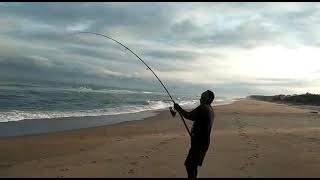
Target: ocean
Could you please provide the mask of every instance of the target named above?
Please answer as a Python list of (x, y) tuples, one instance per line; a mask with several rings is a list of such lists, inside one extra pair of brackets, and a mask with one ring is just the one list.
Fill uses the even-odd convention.
[[(53, 87), (38, 85), (18, 84), (10, 85), (0, 85), (0, 136), (5, 136), (38, 133), (65, 130), (111, 124), (123, 121), (123, 119), (130, 120), (138, 120), (147, 117), (152, 116), (152, 110), (158, 110), (170, 107), (172, 103), (168, 95), (164, 92), (145, 91), (129, 89), (115, 88), (94, 88), (86, 86), (84, 87)], [(172, 94), (175, 101), (185, 108), (191, 108), (199, 105), (199, 95), (185, 94)], [(232, 103), (234, 99), (226, 97), (221, 97), (217, 96), (214, 102), (215, 105)], [(64, 123), (55, 121), (52, 119), (65, 119)], [(65, 125), (66, 119), (71, 123)], [(7, 122), (25, 122), (23, 123), (9, 123)], [(54, 126), (48, 124), (54, 122)], [(41, 128), (41, 122), (43, 122), (43, 127)]]

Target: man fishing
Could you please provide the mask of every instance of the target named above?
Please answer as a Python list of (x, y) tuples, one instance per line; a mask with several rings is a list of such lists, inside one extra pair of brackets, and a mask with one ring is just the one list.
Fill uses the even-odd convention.
[(184, 164), (186, 166), (186, 170), (189, 178), (196, 178), (198, 171), (198, 166), (202, 166), (202, 163), (209, 146), (210, 142), (210, 137), (212, 125), (214, 118), (214, 112), (211, 105), (215, 97), (213, 91), (208, 90), (203, 92), (200, 99), (200, 105), (196, 108), (190, 112), (188, 112), (183, 109), (176, 103), (174, 103), (174, 108), (184, 117), (189, 120), (194, 121), (193, 126), (191, 130), (191, 146), (187, 157)]
[[(82, 33), (91, 34), (104, 37), (113, 41), (119, 44), (128, 50), (138, 58), (153, 74), (158, 80), (161, 84), (171, 99), (174, 103), (174, 108), (180, 112), (181, 119), (183, 122), (187, 130), (191, 137), (191, 147), (187, 158), (185, 162), (186, 170), (187, 168), (188, 177), (192, 178), (196, 178), (197, 174), (197, 167), (202, 165), (203, 160), (210, 143), (210, 137), (212, 124), (214, 116), (214, 113), (212, 109), (211, 104), (214, 99), (214, 95), (212, 91), (208, 90), (201, 94), (200, 104), (197, 108), (190, 112), (187, 112), (181, 108), (178, 104), (175, 103), (172, 97), (166, 87), (152, 69), (135, 53), (129, 48), (118, 41), (108, 36), (102, 34), (91, 32), (78, 32), (77, 34)], [(182, 116), (190, 120), (194, 121), (194, 122), (191, 134)], [(170, 110), (174, 116), (174, 112)]]

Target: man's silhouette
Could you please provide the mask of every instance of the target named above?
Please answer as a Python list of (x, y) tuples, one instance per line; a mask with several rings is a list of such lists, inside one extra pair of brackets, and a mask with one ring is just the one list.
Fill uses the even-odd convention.
[(202, 166), (202, 163), (209, 146), (210, 142), (210, 137), (212, 124), (214, 119), (214, 112), (211, 105), (215, 97), (213, 92), (209, 90), (202, 93), (199, 106), (190, 112), (183, 110), (178, 104), (174, 103), (174, 108), (184, 117), (189, 120), (194, 121), (193, 126), (191, 130), (191, 147), (187, 157), (184, 164), (185, 164), (188, 176), (188, 178), (197, 178), (198, 166)]

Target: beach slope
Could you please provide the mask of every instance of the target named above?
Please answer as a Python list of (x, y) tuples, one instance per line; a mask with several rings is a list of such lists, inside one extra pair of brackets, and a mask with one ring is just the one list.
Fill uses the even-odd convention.
[[(126, 122), (107, 126), (46, 134), (6, 138), (0, 138), (0, 177), (187, 177), (183, 163), (190, 147), (190, 140), (183, 124), (179, 116), (173, 118), (169, 111), (161, 111), (158, 115), (139, 121)], [(211, 144), (203, 164), (199, 169), (198, 177), (320, 177), (320, 158), (318, 150), (320, 149), (320, 114), (310, 113), (309, 109), (293, 107), (287, 105), (244, 99), (229, 105), (215, 106), (216, 118), (213, 125)], [(192, 123), (188, 122), (189, 128)]]

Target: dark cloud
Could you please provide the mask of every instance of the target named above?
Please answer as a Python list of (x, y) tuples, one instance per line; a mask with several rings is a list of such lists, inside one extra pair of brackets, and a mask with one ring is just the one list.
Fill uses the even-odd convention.
[[(38, 3), (13, 3), (5, 7), (0, 7), (1, 13), (3, 15), (19, 18), (23, 17), (34, 22), (53, 26), (60, 29), (80, 23), (90, 23), (88, 30), (99, 31), (103, 30), (105, 28), (117, 26), (128, 26), (126, 27), (135, 26), (155, 26), (160, 27), (167, 24), (171, 14), (172, 14), (171, 9), (165, 2), (160, 5), (154, 5), (151, 3), (140, 3), (136, 4), (124, 3), (81, 3), (82, 2), (74, 3), (63, 3), (59, 2), (43, 3), (36, 2)], [(28, 24), (26, 24), (27, 28)]]
[(199, 54), (191, 51), (177, 50), (158, 50), (155, 49), (151, 50), (145, 50), (142, 55), (146, 57), (151, 57), (151, 58), (164, 60), (169, 59), (173, 61), (177, 60), (190, 61), (194, 59), (194, 58), (199, 56)]
[(206, 33), (202, 30), (209, 27), (198, 27), (193, 24), (189, 21), (185, 21), (180, 24), (173, 26), (173, 32), (179, 34), (178, 37), (182, 37), (179, 40), (196, 44), (208, 46), (219, 47), (229, 47), (250, 48), (260, 46), (268, 43), (270, 44), (278, 42), (275, 40), (282, 36), (282, 32), (278, 30), (273, 30), (266, 25), (265, 22), (258, 18), (257, 19), (247, 20), (236, 27), (228, 29), (219, 30), (220, 28), (214, 29), (214, 24), (205, 26), (213, 26), (209, 29), (213, 29), (211, 33)]
[(113, 78), (117, 79), (130, 77), (130, 75), (123, 74), (119, 73), (115, 73), (103, 67), (93, 65), (89, 63), (85, 64), (80, 62), (71, 64), (71, 63), (56, 62), (42, 57), (32, 57), (18, 56), (10, 57), (0, 56), (0, 71), (2, 76), (11, 77), (12, 78), (29, 77), (32, 79), (46, 79), (62, 80), (69, 79), (80, 80), (83, 78), (96, 78), (100, 79), (107, 78)]
[[(216, 14), (221, 13), (227, 9), (233, 9), (234, 14), (223, 14), (212, 16), (212, 23), (208, 23), (202, 26), (196, 25), (196, 21), (191, 18), (175, 23), (171, 27), (172, 38), (176, 40), (206, 46), (250, 48), (265, 45), (280, 45), (290, 47), (294, 45), (305, 45), (314, 46), (320, 43), (314, 37), (318, 35), (314, 28), (319, 29), (320, 19), (315, 17), (319, 17), (319, 7), (312, 3), (301, 4), (300, 8), (295, 10), (290, 9), (294, 3), (282, 4), (282, 6), (277, 6), (277, 4), (253, 3), (233, 3), (229, 4), (219, 3), (218, 4), (212, 5), (214, 9), (220, 8)], [(234, 27), (225, 28), (223, 27), (235, 21), (239, 21)], [(222, 23), (215, 23), (215, 19), (221, 19), (222, 17), (226, 20)], [(237, 10), (240, 12), (239, 17), (237, 17)], [(248, 14), (242, 18), (241, 14)], [(209, 29), (209, 32), (205, 31)]]
[(177, 37), (184, 38), (182, 37), (186, 38), (196, 36), (202, 33), (203, 31), (204, 30), (200, 27), (194, 24), (191, 19), (187, 19), (180, 22), (178, 22), (174, 24), (170, 27), (171, 32)]
[(101, 60), (102, 61), (109, 61), (120, 62), (118, 61), (126, 62), (130, 62), (130, 60), (131, 56), (128, 56), (125, 51), (125, 50), (118, 47), (114, 48), (110, 47), (104, 48), (99, 47), (101, 48), (99, 49), (86, 46), (72, 45), (70, 46), (66, 46), (61, 48), (61, 50), (65, 52), (65, 53), (76, 54), (79, 56), (85, 57), (96, 58)]
[(0, 81), (12, 83), (16, 82), (23, 83), (37, 83), (55, 85), (87, 85), (107, 87), (116, 87), (142, 89), (146, 87), (155, 91), (158, 91), (161, 87), (155, 79), (147, 80), (149, 79), (142, 79), (136, 76), (132, 76), (124, 74), (117, 75), (109, 74), (102, 74), (96, 71), (100, 68), (99, 67), (79, 65), (61, 64), (58, 63), (54, 64), (49, 64), (44, 60), (39, 60), (35, 58), (29, 57), (6, 57), (0, 56)]
[[(0, 28), (1, 48), (4, 46), (8, 49), (1, 49), (0, 69), (1, 78), (11, 78), (52, 79), (58, 81), (68, 81), (77, 80), (95, 81), (100, 83), (120, 81), (127, 85), (137, 85), (129, 82), (148, 81), (147, 79), (141, 79), (134, 73), (144, 71), (144, 66), (132, 54), (113, 42), (100, 37), (89, 35), (79, 35), (71, 36), (71, 32), (84, 30), (113, 35), (122, 42), (127, 45), (158, 71), (165, 72), (188, 71), (192, 72), (192, 62), (203, 57), (223, 59), (222, 52), (209, 50), (205, 53), (198, 53), (203, 48), (240, 48), (244, 50), (265, 45), (278, 45), (290, 47), (295, 46), (314, 46), (319, 47), (320, 42), (317, 38), (320, 21), (319, 16), (319, 6), (314, 3), (303, 3), (299, 4), (291, 3), (194, 3), (88, 3), (36, 2), (34, 3), (7, 3), (0, 5), (0, 25), (5, 28)], [(281, 87), (288, 87), (305, 86), (304, 81), (291, 79), (266, 79), (243, 82), (237, 81), (225, 84), (220, 88), (231, 88), (236, 86), (244, 92), (255, 86)], [(203, 20), (193, 15), (198, 13), (202, 14)]]

